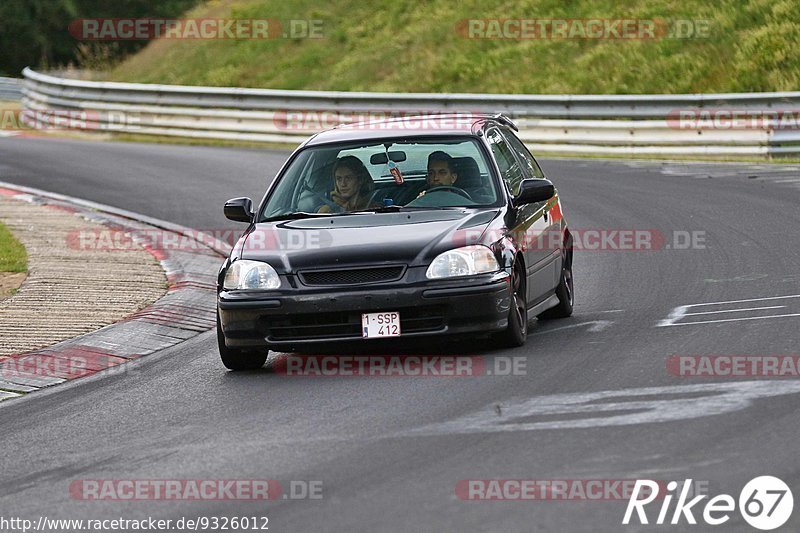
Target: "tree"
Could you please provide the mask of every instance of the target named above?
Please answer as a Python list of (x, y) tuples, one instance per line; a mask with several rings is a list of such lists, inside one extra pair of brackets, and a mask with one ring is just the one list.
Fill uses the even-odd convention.
[[(68, 28), (71, 21), (81, 18), (153, 18), (176, 17), (198, 4), (199, 0), (163, 0), (159, 2), (148, 0), (117, 0), (113, 2), (106, 0), (0, 0), (0, 74), (18, 76), (25, 66), (46, 69), (79, 62), (78, 40), (69, 33)], [(147, 42), (135, 41), (121, 41), (108, 48), (114, 59), (118, 59), (143, 47)]]

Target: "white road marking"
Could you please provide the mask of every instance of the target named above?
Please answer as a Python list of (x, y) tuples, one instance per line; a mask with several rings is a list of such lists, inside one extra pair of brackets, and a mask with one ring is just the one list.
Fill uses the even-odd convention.
[(750, 407), (755, 400), (800, 393), (800, 381), (745, 381), (728, 383), (714, 383), (638, 388), (581, 393), (556, 394), (516, 400), (501, 404), (500, 416), (492, 405), (449, 421), (427, 425), (408, 431), (404, 435), (432, 435), (495, 432), (509, 432), (554, 429), (593, 428), (667, 422), (693, 419), (736, 412)]
[(737, 309), (729, 310), (713, 311), (709, 311), (690, 313), (684, 313), (684, 316), (707, 315), (710, 314), (727, 313), (748, 311), (768, 309), (773, 309), (784, 308), (787, 306), (767, 306), (765, 307), (757, 307)]
[(680, 306), (673, 309), (670, 313), (667, 318), (660, 321), (655, 327), (663, 327), (670, 326), (685, 316), (685, 310), (692, 306)]
[(793, 317), (800, 316), (800, 312), (796, 313), (786, 313), (761, 316), (755, 316), (732, 318), (723, 318), (712, 320), (688, 322), (678, 322), (685, 317), (697, 315), (709, 315), (725, 313), (752, 311), (759, 311), (769, 309), (783, 309), (787, 307), (786, 305), (729, 309), (719, 309), (708, 311), (687, 312), (688, 310), (699, 307), (714, 306), (722, 306), (743, 303), (798, 299), (800, 295), (789, 295), (785, 296), (768, 297), (704, 303), (685, 305), (674, 308), (670, 313), (667, 318), (660, 320), (655, 327), (691, 325), (729, 322), (749, 320), (756, 320)]
[(800, 295), (787, 295), (789, 296), (766, 297), (758, 298), (727, 301), (704, 303), (696, 304), (691, 304), (686, 307), (692, 307), (710, 305), (720, 305), (736, 303), (742, 303), (762, 301), (777, 300), (783, 299), (800, 298)]
[(682, 326), (704, 324), (719, 323), (739, 321), (753, 320), (770, 319), (779, 318), (796, 317), (800, 316), (800, 313), (795, 313), (793, 314), (771, 315), (767, 316), (755, 317), (747, 317), (727, 319), (722, 319), (703, 321), (698, 321), (685, 323), (681, 323), (669, 324), (672, 326)]
[(568, 325), (533, 333), (531, 335), (538, 335), (580, 327), (587, 326), (591, 326), (586, 331), (593, 332), (601, 332), (613, 324), (613, 321), (603, 320), (594, 320), (596, 321), (591, 321)]
[(755, 281), (757, 280), (762, 279), (769, 277), (769, 274), (752, 274), (750, 275), (738, 276), (733, 278), (719, 279), (705, 279), (704, 281), (707, 283), (740, 282)]
[(0, 137), (10, 137), (19, 135), (19, 132), (13, 131), (0, 131)]

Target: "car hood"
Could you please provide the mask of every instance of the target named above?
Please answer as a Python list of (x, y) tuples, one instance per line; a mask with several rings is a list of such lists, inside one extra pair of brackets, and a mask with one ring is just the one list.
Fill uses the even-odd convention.
[(499, 216), (500, 210), (495, 208), (482, 210), (470, 209), (398, 212), (388, 213), (366, 213), (263, 223), (255, 224), (237, 247), (237, 254), (243, 259), (265, 261), (287, 273), (307, 269), (334, 268), (370, 264), (405, 264), (409, 266), (428, 265), (436, 255), (446, 250), (480, 242), (489, 224)]

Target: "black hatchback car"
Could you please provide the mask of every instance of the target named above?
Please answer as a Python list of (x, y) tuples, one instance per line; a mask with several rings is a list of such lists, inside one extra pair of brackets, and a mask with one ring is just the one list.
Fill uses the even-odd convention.
[(269, 350), (294, 351), (339, 341), (384, 342), (417, 336), (490, 334), (504, 346), (519, 346), (525, 343), (529, 316), (555, 318), (571, 316), (573, 305), (572, 242), (556, 190), (517, 135), (514, 123), (502, 115), (452, 115), (392, 119), (341, 126), (312, 136), (293, 152), (254, 211), (250, 198), (236, 198), (225, 203), (226, 217), (249, 224), (220, 270), (218, 280), (218, 347), (225, 367), (236, 370), (259, 368), (264, 364)]

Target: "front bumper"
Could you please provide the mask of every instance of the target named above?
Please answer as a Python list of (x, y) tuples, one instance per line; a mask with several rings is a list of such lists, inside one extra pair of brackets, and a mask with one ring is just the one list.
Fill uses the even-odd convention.
[(501, 331), (507, 327), (509, 310), (512, 298), (508, 272), (501, 272), (457, 280), (437, 280), (413, 285), (405, 284), (385, 284), (337, 289), (290, 289), (266, 293), (250, 291), (221, 291), (218, 296), (218, 307), (221, 324), (227, 347), (266, 347), (288, 349), (336, 341), (361, 340), (361, 313), (398, 311), (401, 318), (401, 337)]

